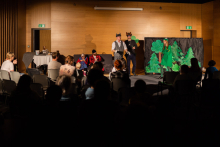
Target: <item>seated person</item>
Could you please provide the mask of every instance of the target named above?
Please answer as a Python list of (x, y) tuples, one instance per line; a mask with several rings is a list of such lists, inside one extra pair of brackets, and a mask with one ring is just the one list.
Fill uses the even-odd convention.
[(201, 81), (202, 76), (202, 72), (200, 67), (199, 66), (197, 58), (191, 58), (191, 67), (189, 69), (189, 73), (188, 73), (192, 78), (194, 81)]
[(52, 55), (52, 60), (48, 65), (48, 69), (60, 69), (60, 68), (62, 64), (59, 62), (57, 62), (57, 61), (59, 57), (59, 51), (55, 52), (53, 52)]
[[(124, 58), (123, 58), (119, 61), (121, 61), (123, 66), (122, 67), (123, 71), (124, 71), (128, 70), (125, 68), (127, 67), (126, 62)], [(113, 67), (112, 72), (113, 72), (117, 71), (115, 67)]]
[(85, 71), (81, 70), (81, 65), (79, 61), (77, 64), (76, 62), (76, 69), (74, 73), (74, 76), (78, 79), (82, 79), (83, 76), (84, 78), (84, 72)]
[(14, 53), (10, 52), (9, 51), (6, 55), (6, 61), (3, 62), (1, 68), (1, 70), (4, 70), (10, 72), (10, 71), (14, 71), (14, 64), (17, 64), (17, 60), (14, 60)]
[(96, 50), (92, 50), (92, 54), (94, 54), (89, 57), (89, 61), (90, 63), (89, 64), (90, 66), (94, 64), (96, 62), (101, 62), (102, 60), (100, 55), (97, 55), (97, 54)]
[[(214, 67), (216, 63), (214, 60), (210, 60), (208, 64), (209, 66), (206, 70), (204, 79), (208, 79), (206, 78), (211, 79), (212, 79), (213, 75), (214, 72), (219, 70), (215, 67)], [(208, 76), (208, 77), (207, 78), (207, 76)]]
[(114, 63), (114, 66), (116, 70), (116, 72), (114, 72), (110, 73), (110, 80), (113, 78), (119, 78), (123, 79), (126, 83), (129, 83), (130, 79), (129, 81), (129, 76), (125, 71), (124, 72), (122, 68), (123, 68), (122, 62), (120, 60), (116, 60)]
[(75, 67), (73, 66), (72, 65), (74, 61), (72, 60), (74, 60), (73, 56), (68, 55), (65, 60), (65, 65), (62, 65), (60, 68), (60, 70), (59, 75), (62, 76), (62, 75), (71, 76), (74, 74)]
[(70, 76), (62, 75), (63, 76), (59, 76), (56, 81), (56, 85), (58, 85), (62, 90), (62, 94), (61, 101), (67, 101), (72, 100), (70, 99), (74, 96), (73, 95), (71, 88), (72, 88), (71, 82), (71, 78)]
[(176, 76), (176, 77), (173, 83), (173, 87), (175, 87), (175, 85), (176, 81), (183, 80), (192, 80), (192, 78), (188, 75), (189, 67), (186, 65), (182, 65), (180, 70), (180, 74)]
[(80, 63), (81, 65), (80, 70), (86, 70), (87, 68), (88, 60), (87, 56), (86, 58), (84, 54), (82, 54), (80, 58), (79, 56), (79, 60), (78, 58), (77, 63)]
[(85, 94), (86, 98), (86, 100), (94, 98), (94, 86), (97, 81), (102, 79), (103, 77), (103, 72), (101, 70), (95, 69), (91, 69), (88, 74), (87, 78), (89, 86), (90, 87), (86, 90)]

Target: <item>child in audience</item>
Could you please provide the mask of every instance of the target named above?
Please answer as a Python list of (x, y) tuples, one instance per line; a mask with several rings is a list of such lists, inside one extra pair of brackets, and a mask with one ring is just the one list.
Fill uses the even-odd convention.
[(56, 85), (58, 85), (62, 90), (62, 94), (61, 101), (70, 101), (72, 96), (70, 95), (72, 94), (71, 91), (72, 93), (71, 88), (72, 88), (71, 85), (71, 78), (70, 76), (62, 75), (63, 76), (59, 76), (56, 81)]
[(60, 75), (72, 76), (74, 74), (75, 66), (72, 66), (72, 65), (74, 61), (72, 60), (74, 60), (73, 56), (68, 55), (65, 60), (65, 65), (62, 65), (60, 68), (60, 70), (59, 75), (62, 76)]
[[(204, 79), (208, 79), (206, 78), (211, 79), (212, 79), (213, 75), (214, 72), (219, 70), (215, 67), (214, 67), (216, 63), (214, 60), (210, 60), (208, 64), (209, 66), (206, 70)], [(208, 77), (207, 78), (207, 76), (208, 76)]]
[(6, 55), (6, 61), (5, 61), (2, 63), (1, 70), (4, 70), (10, 72), (10, 71), (14, 71), (14, 65), (12, 64), (17, 64), (17, 60), (14, 60), (14, 53), (10, 52), (9, 51)]

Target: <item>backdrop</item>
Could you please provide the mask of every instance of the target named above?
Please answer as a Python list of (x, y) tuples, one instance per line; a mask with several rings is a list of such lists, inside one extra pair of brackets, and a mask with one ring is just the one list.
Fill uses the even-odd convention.
[[(201, 63), (201, 67), (203, 67), (204, 54), (203, 39), (201, 38), (168, 38), (168, 41), (169, 45), (173, 46), (174, 41), (176, 41), (178, 45), (182, 50), (183, 54), (186, 55), (189, 48), (191, 47), (193, 51), (195, 58), (197, 58), (200, 63)], [(151, 56), (154, 52), (151, 49), (153, 41), (154, 43), (157, 40), (161, 40), (162, 43), (164, 38), (159, 38), (145, 37), (145, 52), (144, 57), (145, 55), (145, 60), (144, 67), (148, 66), (149, 65), (148, 61), (149, 63)], [(158, 54), (156, 54), (157, 56), (158, 58)]]

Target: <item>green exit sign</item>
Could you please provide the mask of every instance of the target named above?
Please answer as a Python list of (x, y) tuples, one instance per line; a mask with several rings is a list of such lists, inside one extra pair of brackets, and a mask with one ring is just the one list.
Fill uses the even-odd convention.
[(46, 24), (38, 24), (38, 27), (43, 27), (44, 29), (45, 25)]
[(192, 26), (186, 26), (186, 29), (192, 29)]

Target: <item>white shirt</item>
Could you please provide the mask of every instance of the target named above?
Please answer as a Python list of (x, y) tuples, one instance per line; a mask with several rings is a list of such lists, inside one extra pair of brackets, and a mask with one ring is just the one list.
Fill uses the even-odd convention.
[(60, 69), (60, 68), (62, 64), (59, 62), (55, 61), (51, 61), (50, 63), (49, 61), (48, 68), (49, 69)]
[[(113, 42), (112, 45), (112, 50), (115, 50), (115, 42)], [(125, 42), (123, 42), (124, 50), (127, 50), (127, 46), (126, 46)], [(117, 41), (119, 48), (121, 45), (121, 40), (119, 43), (116, 39), (116, 43)]]
[(14, 71), (14, 67), (13, 63), (9, 60), (7, 60), (3, 62), (1, 68), (1, 70), (4, 70), (10, 72), (10, 71)]

